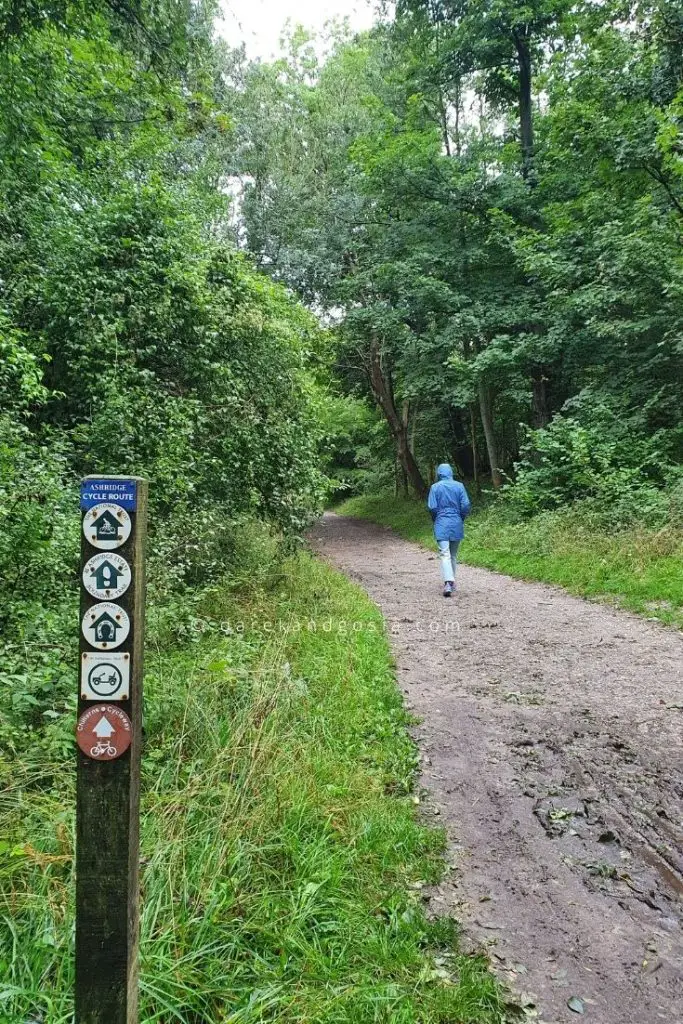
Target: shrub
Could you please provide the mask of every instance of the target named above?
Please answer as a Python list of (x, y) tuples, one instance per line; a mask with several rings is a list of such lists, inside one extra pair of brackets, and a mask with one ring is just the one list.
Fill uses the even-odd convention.
[(546, 429), (529, 431), (524, 456), (516, 466), (517, 474), (515, 481), (505, 487), (504, 494), (508, 508), (524, 516), (567, 507), (580, 501), (586, 510), (592, 505), (606, 524), (623, 524), (636, 521), (663, 526), (670, 518), (680, 500), (676, 498), (679, 475), (669, 463), (666, 453), (659, 448), (657, 435), (647, 439), (621, 436), (593, 425), (584, 425), (573, 417), (557, 415)]

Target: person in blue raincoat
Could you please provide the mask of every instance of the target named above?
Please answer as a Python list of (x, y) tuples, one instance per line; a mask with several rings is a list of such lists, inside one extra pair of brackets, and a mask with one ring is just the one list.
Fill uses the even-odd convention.
[(454, 589), (458, 548), (464, 536), (464, 521), (471, 509), (470, 499), (463, 484), (454, 479), (451, 466), (444, 463), (437, 468), (437, 482), (431, 486), (427, 502), (434, 525), (434, 533), (439, 549), (444, 588), (444, 597), (451, 597)]

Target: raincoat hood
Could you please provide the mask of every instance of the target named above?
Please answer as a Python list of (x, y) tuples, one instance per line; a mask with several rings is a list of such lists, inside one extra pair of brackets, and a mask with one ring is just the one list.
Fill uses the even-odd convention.
[(437, 476), (439, 480), (453, 479), (453, 471), (450, 465), (445, 463), (438, 466), (437, 471)]

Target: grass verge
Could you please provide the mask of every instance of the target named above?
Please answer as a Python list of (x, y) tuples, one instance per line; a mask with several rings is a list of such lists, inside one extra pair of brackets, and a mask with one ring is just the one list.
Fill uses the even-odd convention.
[[(327, 1024), (502, 1024), (506, 1017), (501, 995), (481, 959), (460, 955), (451, 921), (427, 922), (420, 893), (442, 870), (443, 835), (419, 823), (412, 793), (415, 757), (380, 615), (363, 593), (329, 568), (302, 554), (290, 559), (272, 593), (256, 592), (246, 601), (217, 588), (184, 617), (179, 607), (152, 616), (146, 683), (146, 750), (144, 758), (141, 1019), (146, 1024), (256, 1024), (260, 1022)], [(64, 1024), (72, 1019), (73, 719), (52, 722), (20, 758), (0, 760), (0, 1021)]]
[[(609, 533), (580, 512), (546, 513), (523, 522), (511, 523), (496, 507), (487, 507), (474, 513), (468, 521), (465, 540), (461, 549), (463, 561), (517, 577), (556, 584), (575, 594), (593, 599), (606, 599), (620, 607), (683, 628), (683, 533), (673, 527), (657, 531), (633, 527)], [(382, 494), (351, 498), (336, 509), (339, 513), (390, 526), (407, 539), (432, 547), (434, 543), (429, 515), (421, 502)]]

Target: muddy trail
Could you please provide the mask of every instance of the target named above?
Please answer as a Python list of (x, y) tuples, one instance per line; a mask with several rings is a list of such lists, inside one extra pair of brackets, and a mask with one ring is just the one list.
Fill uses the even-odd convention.
[(550, 1023), (582, 1020), (610, 1024), (683, 1023), (683, 639), (679, 633), (610, 608), (576, 599), (552, 587), (521, 582), (483, 570), (460, 567), (456, 597), (443, 600), (434, 555), (379, 526), (327, 514), (312, 532), (313, 547), (366, 589), (387, 618), (405, 701), (422, 723), (415, 729), (422, 753), (425, 810), (449, 832), (451, 869), (445, 882), (425, 897), (434, 913), (452, 913), (462, 921), (468, 944), (486, 946), (493, 964), (534, 1018)]

